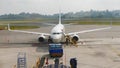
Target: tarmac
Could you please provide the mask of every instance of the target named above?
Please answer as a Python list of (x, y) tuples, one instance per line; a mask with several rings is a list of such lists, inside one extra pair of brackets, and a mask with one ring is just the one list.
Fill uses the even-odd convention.
[[(78, 47), (72, 46), (68, 46), (64, 45), (64, 54), (60, 61), (62, 61), (64, 65), (70, 66), (70, 64), (69, 62), (71, 58), (76, 58), (77, 60), (78, 65), (76, 66), (79, 68), (120, 68), (120, 31), (120, 27), (118, 26), (112, 26), (112, 28), (107, 30), (98, 31), (86, 33), (80, 34), (79, 33), (80, 39), (82, 42), (83, 43), (78, 43)], [(37, 38), (38, 40), (39, 35), (28, 34), (22, 33), (10, 32), (7, 30), (0, 30), (0, 68), (13, 68), (17, 63), (17, 56), (18, 52), (24, 52), (26, 53), (27, 61), (27, 68), (31, 68), (36, 65), (35, 64), (38, 58), (43, 56), (48, 57), (48, 46), (45, 44), (36, 44), (38, 43)], [(66, 33), (70, 32), (74, 32), (79, 31), (91, 29), (105, 27), (109, 27), (105, 25), (70, 25), (66, 25)], [(47, 26), (49, 27), (44, 26), (46, 27), (43, 27), (35, 29), (30, 29), (26, 31), (42, 32), (49, 33), (52, 28), (52, 26)], [(49, 58), (49, 64), (53, 64), (54, 63), (54, 59), (53, 58)]]

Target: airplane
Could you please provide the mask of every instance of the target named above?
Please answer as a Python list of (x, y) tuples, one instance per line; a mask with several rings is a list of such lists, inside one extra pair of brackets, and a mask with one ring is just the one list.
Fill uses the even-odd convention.
[(107, 27), (94, 29), (79, 31), (77, 32), (65, 33), (65, 27), (61, 22), (61, 14), (59, 14), (59, 19), (58, 24), (53, 27), (51, 31), (51, 33), (47, 33), (35, 32), (28, 31), (16, 30), (11, 30), (10, 27), (9, 23), (8, 25), (8, 30), (14, 32), (19, 32), (33, 34), (40, 35), (38, 39), (39, 42), (43, 42), (47, 41), (49, 43), (63, 43), (61, 42), (65, 43), (69, 43), (68, 42), (70, 39), (74, 41), (74, 42), (78, 42), (79, 40), (80, 39), (78, 34), (90, 32), (103, 30), (108, 29), (112, 28), (111, 27)]

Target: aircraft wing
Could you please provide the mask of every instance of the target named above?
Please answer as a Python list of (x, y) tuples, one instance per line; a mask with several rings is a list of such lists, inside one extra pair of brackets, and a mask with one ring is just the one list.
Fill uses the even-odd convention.
[(11, 30), (9, 24), (8, 25), (8, 30), (14, 32), (19, 32), (32, 34), (43, 35), (49, 36), (51, 34), (45, 33), (34, 32), (28, 31), (16, 30)]
[(106, 27), (104, 28), (100, 28), (88, 30), (85, 30), (77, 32), (68, 33), (68, 35), (72, 35), (77, 34), (90, 32), (103, 30), (112, 28), (110, 27)]

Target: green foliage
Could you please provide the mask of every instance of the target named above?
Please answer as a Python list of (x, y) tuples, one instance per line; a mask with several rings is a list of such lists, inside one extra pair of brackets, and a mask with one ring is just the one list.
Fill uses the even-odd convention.
[[(10, 29), (14, 30), (18, 29), (19, 30), (26, 29), (30, 29), (39, 28), (41, 27), (35, 26), (10, 26)], [(7, 26), (3, 25), (0, 25), (0, 29), (7, 30)]]
[[(62, 13), (62, 18), (65, 19), (74, 19), (89, 18), (93, 18), (91, 19), (98, 18), (119, 18), (120, 20), (120, 10), (115, 10), (111, 11), (107, 10), (101, 11), (91, 10), (89, 11), (82, 11), (74, 13), (72, 12), (67, 13), (63, 14)], [(0, 20), (33, 20), (48, 19), (58, 19), (58, 15), (60, 14), (49, 15), (45, 15), (36, 13), (29, 13), (21, 12), (23, 13), (15, 14), (5, 14), (0, 16)]]
[(120, 19), (118, 18), (119, 19), (115, 18), (111, 19), (112, 18), (99, 18), (101, 19), (97, 18), (93, 19), (89, 18), (81, 18), (83, 19), (70, 20), (66, 20), (63, 22), (67, 24), (71, 23), (83, 25), (110, 25), (112, 21), (113, 26), (114, 25), (120, 25)]

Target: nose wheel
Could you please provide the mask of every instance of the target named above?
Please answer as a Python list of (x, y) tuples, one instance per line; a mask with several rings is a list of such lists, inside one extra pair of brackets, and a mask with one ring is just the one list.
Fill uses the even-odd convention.
[(48, 43), (53, 43), (52, 39), (48, 39)]
[(50, 36), (49, 35), (48, 42), (49, 43), (53, 43), (53, 42)]

